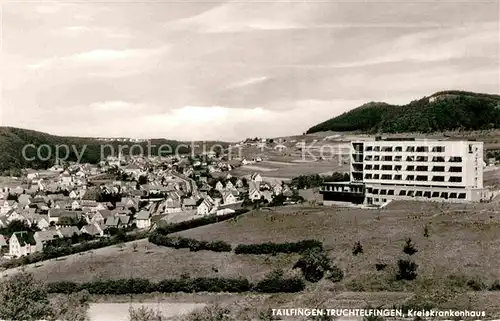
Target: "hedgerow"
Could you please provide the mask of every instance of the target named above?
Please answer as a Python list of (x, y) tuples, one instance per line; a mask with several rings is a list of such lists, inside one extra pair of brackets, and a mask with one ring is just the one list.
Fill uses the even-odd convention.
[(154, 292), (165, 293), (184, 292), (188, 293), (203, 292), (212, 292), (217, 293), (222, 292), (239, 293), (252, 291), (263, 293), (298, 292), (303, 290), (305, 286), (304, 280), (297, 278), (269, 277), (255, 284), (251, 284), (247, 279), (241, 278), (237, 279), (223, 278), (187, 278), (173, 279), (166, 279), (157, 283), (151, 282), (146, 279), (124, 279), (88, 282), (84, 283), (78, 283), (69, 281), (65, 281), (48, 283), (47, 290), (50, 293), (56, 293), (69, 294), (85, 290), (94, 295), (113, 295), (136, 294), (150, 293)]
[(236, 247), (234, 251), (235, 254), (269, 254), (288, 253), (286, 254), (295, 253), (302, 253), (308, 250), (315, 249), (323, 249), (323, 245), (322, 242), (315, 240), (305, 240), (297, 242), (277, 243), (272, 243), (272, 242), (256, 244), (241, 244)]
[(149, 242), (157, 245), (175, 248), (175, 249), (188, 248), (192, 251), (198, 251), (205, 250), (217, 252), (231, 252), (232, 248), (230, 244), (223, 241), (215, 241), (211, 242), (205, 241), (199, 241), (195, 239), (180, 237), (170, 237), (156, 233), (152, 233), (148, 238)]

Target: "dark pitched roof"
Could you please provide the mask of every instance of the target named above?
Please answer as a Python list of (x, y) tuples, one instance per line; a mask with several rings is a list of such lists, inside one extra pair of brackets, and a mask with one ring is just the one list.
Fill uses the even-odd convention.
[(23, 232), (16, 232), (12, 235), (14, 236), (15, 235), (20, 244), (20, 246), (24, 246), (28, 244), (31, 245), (36, 245), (36, 242), (33, 236), (33, 234), (26, 231), (21, 231)]
[(126, 225), (130, 223), (130, 216), (126, 215), (117, 215), (116, 217), (117, 217), (119, 221), (119, 225), (120, 224)]

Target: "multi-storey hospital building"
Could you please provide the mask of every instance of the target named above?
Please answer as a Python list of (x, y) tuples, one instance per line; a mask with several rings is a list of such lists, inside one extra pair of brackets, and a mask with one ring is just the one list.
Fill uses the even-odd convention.
[(476, 202), (487, 199), (490, 195), (487, 189), (483, 189), (483, 143), (475, 141), (464, 141), (416, 139), (383, 139), (377, 136), (374, 140), (356, 141), (351, 141), (350, 164), (350, 182), (340, 183), (325, 183), (321, 190), (326, 205), (330, 201), (346, 201), (368, 205), (381, 205), (390, 200), (414, 200), (460, 202)]

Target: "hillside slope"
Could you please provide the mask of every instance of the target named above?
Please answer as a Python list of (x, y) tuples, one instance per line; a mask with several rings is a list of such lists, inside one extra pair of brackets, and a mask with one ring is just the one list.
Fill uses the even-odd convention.
[(500, 128), (500, 96), (462, 91), (442, 91), (401, 106), (373, 102), (364, 105), (314, 126), (307, 130), (307, 134), (324, 131), (360, 131), (372, 133), (432, 132), (458, 129), (471, 130), (478, 130), (496, 128)]
[[(144, 153), (148, 153), (147, 143), (122, 142), (114, 141), (110, 142), (93, 138), (73, 137), (65, 137), (52, 135), (45, 133), (36, 131), (10, 127), (0, 127), (0, 173), (8, 171), (30, 167), (31, 168), (47, 168), (53, 165), (55, 160), (55, 150), (57, 145), (67, 145), (70, 151), (67, 161), (77, 161), (77, 156), (75, 152), (80, 153), (83, 151), (81, 162), (86, 163), (96, 163), (100, 161), (101, 157), (101, 145), (105, 154), (110, 154), (112, 149), (104, 146), (109, 145), (113, 146), (115, 155), (118, 154), (118, 145), (127, 145), (129, 149), (123, 149), (123, 153), (127, 156), (130, 151), (130, 147), (135, 144), (139, 144), (143, 147)], [(181, 142), (163, 139), (153, 139), (150, 144), (158, 146), (165, 144), (169, 144), (174, 150)], [(45, 144), (50, 147), (50, 155), (47, 147), (41, 148), (39, 158), (35, 149)], [(23, 148), (29, 144), (33, 144), (36, 148), (30, 147), (25, 149), (25, 158), (23, 154)], [(60, 152), (61, 157), (64, 158), (66, 153), (65, 149), (61, 147)], [(157, 150), (151, 147), (151, 154), (156, 155)], [(141, 151), (138, 147), (132, 151), (136, 154)], [(183, 148), (182, 151), (187, 152), (188, 148)]]
[[(437, 308), (463, 310), (473, 302), (475, 310), (485, 310), (494, 315), (500, 315), (498, 292), (490, 291), (474, 292), (490, 298), (488, 302), (471, 301), (463, 299), (469, 279), (489, 286), (500, 279), (500, 238), (500, 214), (497, 210), (499, 203), (457, 204), (441, 204), (426, 202), (394, 202), (376, 213), (368, 209), (346, 209), (310, 206), (278, 207), (268, 210), (254, 210), (237, 218), (180, 232), (175, 235), (209, 241), (222, 240), (230, 243), (234, 246), (241, 243), (288, 242), (314, 238), (322, 242), (331, 261), (344, 271), (344, 279), (335, 284), (325, 279), (316, 284), (309, 283), (305, 291), (298, 294), (290, 294), (290, 299), (297, 300), (314, 293), (323, 297), (340, 295), (355, 296), (368, 292), (372, 295), (391, 295), (396, 291), (404, 296), (410, 292), (439, 293)], [(270, 272), (278, 268), (289, 274), (294, 273), (293, 267), (298, 258), (296, 254), (264, 255), (244, 255), (206, 251), (190, 252), (186, 249), (175, 249), (156, 246), (145, 241), (138, 241), (136, 252), (130, 244), (122, 248), (115, 246), (72, 256), (60, 261), (56, 260), (41, 262), (35, 267), (28, 267), (27, 271), (34, 273), (36, 278), (45, 281), (70, 281), (83, 282), (101, 279), (136, 278), (145, 278), (155, 281), (187, 275), (194, 277), (244, 277), (254, 281), (260, 280)], [(409, 257), (403, 253), (404, 244), (409, 237), (419, 251), (410, 257), (418, 266), (418, 277), (413, 281), (396, 281), (397, 260)], [(387, 296), (379, 305), (385, 304), (389, 307), (400, 303), (399, 299)], [(361, 255), (352, 255), (352, 249), (357, 240), (361, 243), (364, 251)], [(380, 270), (375, 266), (380, 263), (387, 264), (387, 268)], [(365, 308), (367, 304), (364, 300), (358, 308)], [(427, 237), (423, 233), (428, 227)], [(310, 303), (301, 306), (314, 306)], [(351, 300), (349, 307), (354, 307)]]

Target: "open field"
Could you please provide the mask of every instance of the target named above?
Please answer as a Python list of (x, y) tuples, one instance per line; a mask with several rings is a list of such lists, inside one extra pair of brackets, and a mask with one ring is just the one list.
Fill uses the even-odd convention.
[[(398, 258), (403, 256), (402, 249), (406, 238), (412, 238), (419, 252), (414, 255), (414, 259), (419, 265), (420, 275), (427, 277), (454, 274), (464, 274), (470, 276), (480, 276), (486, 282), (492, 282), (500, 278), (500, 221), (500, 213), (496, 204), (444, 205), (428, 203), (403, 202), (390, 204), (387, 208), (379, 210), (345, 209), (318, 207), (295, 207), (281, 208), (275, 211), (262, 210), (253, 212), (233, 220), (178, 233), (183, 236), (204, 240), (223, 240), (234, 244), (243, 243), (296, 241), (309, 238), (314, 238), (324, 242), (332, 260), (346, 272), (346, 283), (350, 280), (362, 280), (375, 274), (375, 263), (393, 264)], [(355, 241), (360, 241), (363, 246), (364, 254), (355, 258), (351, 253)], [(424, 228), (427, 224), (430, 237), (424, 237)], [(377, 277), (384, 276), (382, 271)]]
[[(398, 202), (380, 210), (296, 206), (253, 211), (235, 219), (182, 232), (180, 235), (201, 240), (223, 240), (233, 244), (248, 243), (296, 241), (313, 238), (323, 242), (332, 260), (345, 271), (345, 283), (371, 276), (382, 277), (385, 272), (375, 273), (374, 263), (392, 264), (403, 255), (402, 248), (406, 239), (411, 237), (419, 251), (412, 257), (419, 265), (419, 274), (423, 277), (445, 276), (451, 274), (464, 274), (468, 276), (479, 276), (486, 282), (492, 282), (500, 278), (500, 214), (497, 203), (461, 205), (442, 205), (434, 203)], [(123, 249), (117, 246), (100, 249), (80, 255), (73, 255), (62, 261), (51, 260), (36, 268), (30, 268), (39, 278), (51, 281), (62, 280), (86, 281), (98, 278), (113, 278), (142, 277), (154, 280), (181, 276), (184, 272), (194, 276), (219, 276), (236, 277), (240, 275), (255, 279), (259, 278), (275, 267), (290, 268), (296, 257), (284, 255), (273, 257), (246, 255), (235, 255), (231, 253), (193, 252), (160, 247), (142, 240), (136, 242), (138, 246), (135, 252), (130, 243)], [(364, 254), (356, 257), (350, 253), (356, 240), (363, 244)], [(423, 237), (425, 225), (429, 228), (429, 238)]]
[[(497, 202), (480, 204), (459, 205), (411, 202), (396, 202), (383, 209), (373, 210), (303, 206), (298, 206), (256, 210), (232, 220), (177, 233), (182, 236), (205, 240), (224, 240), (235, 245), (241, 243), (279, 242), (296, 241), (313, 238), (322, 241), (330, 258), (345, 272), (345, 280), (335, 284), (325, 279), (315, 284), (309, 284), (304, 292), (297, 294), (264, 295), (260, 294), (183, 294), (126, 296), (125, 302), (176, 302), (223, 303), (247, 313), (259, 311), (268, 307), (309, 307), (314, 306), (362, 308), (369, 305), (374, 306), (401, 304), (429, 283), (438, 287), (450, 275), (478, 278), (487, 284), (500, 279), (500, 213)], [(138, 242), (137, 252), (129, 243), (123, 250), (115, 246), (80, 255), (73, 255), (62, 261), (43, 262), (43, 266), (27, 268), (39, 279), (51, 281), (67, 280), (80, 282), (98, 279), (140, 277), (156, 281), (167, 278), (176, 278), (188, 273), (192, 277), (203, 276), (246, 277), (252, 280), (259, 280), (276, 267), (289, 272), (299, 255), (237, 255), (230, 253), (192, 252), (155, 246), (144, 240)], [(440, 308), (464, 309), (472, 306), (500, 317), (500, 292), (469, 292), (465, 289), (448, 302), (443, 303)], [(411, 258), (419, 265), (417, 280), (410, 282), (394, 282), (394, 271), (396, 260), (406, 256), (401, 252), (406, 238), (411, 238), (419, 251)], [(364, 250), (363, 254), (354, 257), (351, 252), (355, 241), (360, 241)], [(93, 298), (99, 302), (121, 302), (118, 296)], [(389, 266), (383, 271), (375, 270), (375, 263), (385, 263)], [(430, 237), (424, 237), (424, 228), (427, 224)]]
[(484, 186), (490, 186), (498, 188), (500, 187), (500, 167), (494, 166), (496, 167), (491, 168), (491, 167), (486, 169), (483, 174), (483, 178), (484, 182), (483, 181)]
[[(186, 249), (177, 250), (150, 244), (146, 239), (126, 244), (124, 248), (114, 246), (69, 256), (62, 260), (45, 261), (25, 269), (29, 272), (33, 272), (38, 279), (51, 282), (56, 281), (68, 281), (83, 282), (101, 279), (146, 278), (155, 281), (172, 278), (180, 278), (184, 273), (192, 277), (200, 277), (219, 276), (236, 278), (242, 276), (251, 280), (260, 279), (273, 269), (277, 267), (288, 268), (298, 256), (281, 255), (274, 257), (239, 256), (232, 253), (218, 253), (206, 251), (192, 252)], [(133, 248), (132, 243), (137, 243), (136, 252)]]
[[(223, 240), (233, 244), (248, 243), (297, 241), (312, 238), (322, 241), (327, 249), (331, 258), (346, 272), (346, 280), (358, 279), (364, 275), (371, 275), (377, 262), (392, 263), (402, 255), (401, 251), (405, 240), (411, 237), (419, 251), (413, 258), (420, 264), (419, 270), (422, 276), (462, 273), (471, 276), (481, 276), (486, 282), (500, 279), (500, 212), (496, 210), (498, 204), (444, 205), (430, 203), (398, 202), (380, 210), (296, 206), (250, 212), (235, 219), (182, 232), (180, 235), (201, 240)], [(63, 261), (44, 262), (43, 266), (33, 269), (39, 277), (49, 280), (68, 280), (83, 281), (95, 278), (143, 277), (155, 280), (180, 276), (184, 271), (193, 276), (209, 275), (236, 276), (241, 275), (256, 279), (274, 267), (292, 263), (293, 259), (286, 256), (267, 257), (261, 256), (240, 256), (229, 253), (195, 252), (158, 247), (144, 240), (136, 242), (138, 246), (135, 253), (130, 243), (124, 249), (114, 246), (79, 255), (73, 255)], [(364, 249), (364, 255), (355, 257), (350, 253), (355, 241), (360, 241)], [(429, 238), (422, 236), (425, 225), (429, 228)]]
[(239, 167), (230, 172), (232, 175), (239, 176), (248, 175), (254, 173), (259, 173), (263, 178), (267, 178), (290, 179), (302, 175), (331, 173), (336, 171), (341, 172), (345, 172), (349, 171), (349, 166), (337, 160), (324, 160), (315, 162), (310, 160), (306, 161), (291, 158), (288, 162), (282, 161), (264, 161), (249, 165)]

